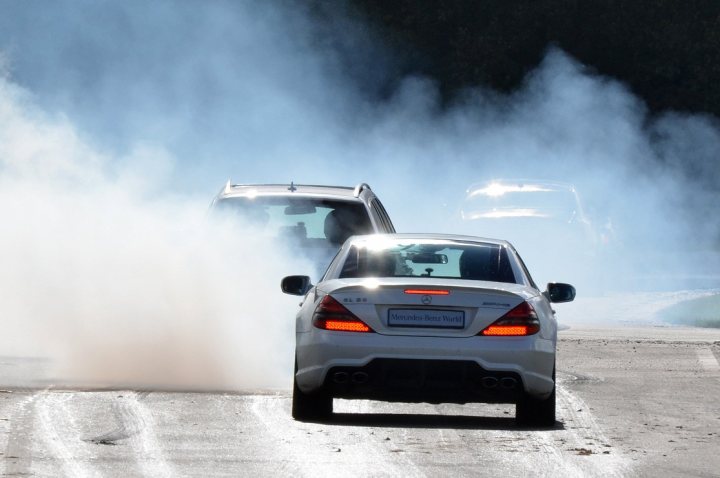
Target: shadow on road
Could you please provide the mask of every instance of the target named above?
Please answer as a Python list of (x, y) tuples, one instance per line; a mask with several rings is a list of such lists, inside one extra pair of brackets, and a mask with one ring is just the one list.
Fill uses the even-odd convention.
[(552, 431), (565, 429), (564, 423), (556, 421), (554, 426), (550, 428), (522, 426), (518, 425), (513, 417), (484, 417), (460, 415), (418, 414), (387, 414), (367, 413), (363, 414), (349, 413), (335, 413), (332, 418), (323, 423), (348, 426), (360, 426), (373, 427), (377, 426), (399, 428), (437, 428), (460, 429), (497, 430), (515, 430)]

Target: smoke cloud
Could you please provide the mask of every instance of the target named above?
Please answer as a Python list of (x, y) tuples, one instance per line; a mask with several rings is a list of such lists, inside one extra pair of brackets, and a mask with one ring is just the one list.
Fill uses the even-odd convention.
[(1, 355), (38, 356), (52, 360), (46, 376), (24, 377), (25, 383), (40, 386), (47, 382), (96, 386), (132, 386), (195, 389), (235, 389), (241, 387), (287, 387), (292, 365), (294, 312), (298, 300), (279, 294), (279, 280), (283, 275), (310, 270), (306, 261), (272, 245), (271, 239), (243, 224), (220, 222), (206, 216), (208, 199), (153, 191), (137, 164), (146, 161), (163, 164), (170, 160), (163, 151), (139, 149), (118, 168), (113, 157), (99, 153), (82, 141), (74, 127), (63, 118), (49, 117), (31, 101), (27, 92), (3, 80), (0, 84), (0, 214), (6, 226), (0, 238), (0, 293), (4, 332), (0, 341)]
[(5, 226), (0, 239), (0, 313), (10, 328), (0, 342), (0, 354), (51, 356), (60, 367), (53, 372), (69, 380), (188, 387), (282, 386), (290, 381), (296, 299), (282, 296), (277, 285), (281, 275), (306, 272), (311, 267), (292, 253), (278, 253), (261, 234), (240, 225), (210, 224), (204, 214), (211, 198), (229, 177), (243, 183), (284, 182), (351, 185), (368, 181), (383, 201), (399, 231), (486, 234), (478, 225), (457, 221), (460, 205), (469, 184), (495, 178), (534, 178), (574, 183), (596, 229), (612, 225), (613, 242), (601, 253), (581, 245), (547, 261), (547, 244), (558, 241), (526, 231), (513, 238), (539, 284), (555, 279), (577, 284), (581, 295), (609, 291), (718, 287), (718, 225), (708, 219), (718, 207), (720, 132), (715, 118), (674, 113), (650, 118), (642, 102), (621, 83), (598, 75), (554, 48), (518, 91), (507, 96), (480, 87), (464, 92), (452, 106), (440, 106), (436, 86), (427, 78), (408, 77), (382, 102), (376, 94), (393, 65), (392, 52), (341, 3), (318, 13), (295, 2), (38, 2), (4, 2), (0, 7), (0, 212)]

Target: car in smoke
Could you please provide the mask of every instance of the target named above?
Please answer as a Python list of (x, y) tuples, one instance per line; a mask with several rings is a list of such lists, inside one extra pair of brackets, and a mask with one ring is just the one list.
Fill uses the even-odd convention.
[(511, 241), (531, 234), (535, 240), (539, 232), (552, 231), (552, 238), (570, 238), (581, 241), (588, 247), (593, 247), (598, 238), (589, 219), (582, 206), (578, 192), (572, 184), (554, 181), (503, 179), (474, 184), (468, 188), (460, 210), (460, 217), (462, 221), (473, 224), (485, 235), (496, 237), (506, 237)]
[(241, 220), (252, 227), (265, 232), (296, 250), (299, 250), (316, 264), (320, 273), (324, 270), (332, 257), (347, 238), (355, 234), (386, 233), (395, 233), (393, 224), (383, 205), (367, 183), (361, 183), (354, 187), (289, 184), (233, 184), (229, 181), (212, 202), (210, 207), (213, 214)]
[(577, 188), (572, 184), (558, 181), (523, 179), (496, 179), (471, 185), (466, 191), (458, 212), (454, 216), (451, 230), (456, 233), (505, 238), (523, 251), (526, 263), (532, 265), (536, 275), (552, 280), (551, 274), (560, 272), (574, 281), (581, 282), (583, 287), (599, 287), (598, 265), (611, 258), (616, 241), (612, 221), (607, 216), (601, 220), (587, 213)]
[(323, 420), (331, 417), (334, 398), (359, 399), (405, 402), (456, 403), (480, 402), (516, 404), (516, 418), (519, 423), (552, 426), (555, 421), (555, 368), (557, 323), (550, 303), (571, 302), (575, 296), (574, 286), (562, 283), (550, 283), (541, 293), (513, 246), (506, 241), (445, 234), (391, 234), (349, 237), (316, 286), (307, 275), (286, 276), (280, 284), (283, 292), (304, 297), (296, 317), (296, 346), (292, 414), (298, 420)]

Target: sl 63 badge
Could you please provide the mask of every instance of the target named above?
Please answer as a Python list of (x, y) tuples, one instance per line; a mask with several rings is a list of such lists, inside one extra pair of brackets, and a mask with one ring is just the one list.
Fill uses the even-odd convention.
[(359, 297), (357, 298), (343, 298), (343, 302), (346, 303), (365, 303), (369, 300), (365, 297)]

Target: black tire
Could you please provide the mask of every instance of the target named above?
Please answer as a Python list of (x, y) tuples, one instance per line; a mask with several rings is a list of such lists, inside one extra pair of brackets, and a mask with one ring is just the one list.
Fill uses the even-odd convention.
[[(302, 421), (326, 421), (332, 416), (333, 408), (333, 400), (332, 396), (323, 391), (307, 394), (301, 391), (297, 385), (297, 381), (294, 373), (293, 378), (292, 417), (297, 420)], [(297, 371), (297, 363), (294, 370)]]
[[(554, 386), (550, 396), (544, 399), (539, 399), (525, 394), (516, 405), (516, 420), (518, 424), (543, 427), (554, 427), (556, 416), (556, 386)], [(555, 383), (555, 372), (553, 369), (553, 380)]]

